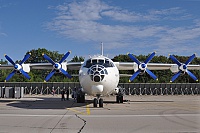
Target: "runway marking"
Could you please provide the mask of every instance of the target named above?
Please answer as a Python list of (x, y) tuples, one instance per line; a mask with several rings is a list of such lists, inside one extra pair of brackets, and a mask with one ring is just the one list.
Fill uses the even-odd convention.
[(66, 108), (66, 109), (74, 112), (80, 114), (85, 115), (85, 113), (83, 112), (81, 112), (72, 108)]
[(87, 113), (87, 115), (90, 115), (90, 110), (89, 105), (88, 103), (86, 107)]
[(90, 115), (90, 107), (88, 103), (86, 106), (86, 113), (84, 112), (82, 112), (72, 108), (66, 108), (66, 109), (74, 112), (79, 114), (86, 115)]

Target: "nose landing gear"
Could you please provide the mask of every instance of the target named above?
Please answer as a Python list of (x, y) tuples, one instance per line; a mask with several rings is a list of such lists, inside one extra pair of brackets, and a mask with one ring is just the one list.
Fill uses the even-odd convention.
[(93, 103), (93, 107), (97, 107), (98, 103), (99, 105), (100, 106), (98, 107), (103, 108), (103, 99), (99, 97), (101, 96), (98, 94), (97, 93), (97, 98), (94, 98)]

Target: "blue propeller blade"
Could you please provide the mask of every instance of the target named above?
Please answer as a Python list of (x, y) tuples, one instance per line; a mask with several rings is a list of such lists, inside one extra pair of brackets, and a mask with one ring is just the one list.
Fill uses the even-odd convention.
[(135, 80), (135, 78), (141, 71), (141, 69), (147, 71), (148, 74), (155, 80), (157, 80), (157, 78), (150, 70), (146, 68), (147, 63), (155, 56), (155, 52), (154, 52), (144, 61), (146, 62), (142, 63), (136, 58), (131, 54), (128, 54), (129, 57), (135, 62), (139, 65), (140, 65), (139, 68), (140, 69), (136, 71), (129, 80), (130, 81), (132, 81), (134, 78)]
[(187, 68), (187, 66), (196, 56), (194, 53), (193, 55), (189, 57), (189, 58), (186, 62), (185, 64), (181, 64), (175, 57), (171, 55), (170, 56), (171, 59), (180, 67), (182, 65), (183, 68), (180, 69), (179, 67), (180, 71), (178, 73), (173, 76), (170, 82), (172, 82), (179, 76), (182, 71), (186, 72), (190, 77), (196, 81), (198, 81), (198, 80), (195, 75), (190, 72)]
[(129, 82), (133, 81), (137, 76), (140, 72), (141, 70), (140, 69), (138, 70), (130, 77)]
[(194, 54), (191, 56), (190, 57), (186, 62), (185, 64), (187, 65), (197, 56)]
[(14, 67), (15, 65), (14, 61), (9, 57), (9, 56), (5, 55), (5, 57)]
[(143, 62), (146, 64), (155, 56), (155, 52), (154, 52)]
[(59, 62), (60, 65), (67, 57), (68, 57), (71, 52), (72, 51), (68, 51), (62, 58)]
[(156, 76), (147, 68), (146, 67), (146, 72), (155, 80), (157, 80), (157, 76)]
[(22, 67), (21, 65), (26, 61), (28, 60), (31, 54), (29, 53), (30, 54), (26, 54), (23, 59), (19, 64), (15, 64), (14, 62), (9, 56), (5, 55), (5, 58), (14, 66), (14, 70), (9, 74), (5, 80), (6, 81), (7, 81), (18, 71), (19, 71), (28, 79), (30, 79), (30, 76), (22, 69), (19, 70), (18, 67), (20, 65)]
[(47, 60), (53, 65), (56, 63), (50, 58), (50, 57), (45, 54), (43, 54), (43, 57)]
[(49, 73), (45, 79), (45, 81), (47, 81), (53, 76), (56, 71), (55, 69), (53, 70)]
[(137, 61), (139, 60), (135, 58), (132, 54), (128, 54), (129, 57), (135, 62), (139, 65), (140, 63), (140, 61)]
[(22, 69), (20, 69), (20, 71), (26, 78), (30, 80), (30, 76)]
[(57, 70), (58, 70), (63, 73), (63, 74), (69, 78), (71, 78), (71, 75), (67, 74), (69, 73), (67, 72), (63, 69), (58, 67), (63, 65), (60, 64), (68, 57), (71, 52), (69, 50), (62, 58), (57, 64), (57, 62), (55, 63), (50, 57), (45, 54), (43, 54), (43, 57), (47, 60), (53, 65), (55, 65), (54, 68), (49, 74), (46, 78), (45, 81), (48, 81), (54, 74)]
[(31, 54), (29, 53), (30, 54), (26, 54), (23, 59), (19, 64), (21, 65), (26, 61), (28, 60)]
[(16, 72), (16, 70), (14, 70), (6, 77), (5, 81), (8, 81), (11, 77), (12, 79), (12, 77)]
[(61, 68), (60, 70), (63, 74), (69, 78), (72, 78), (71, 75), (67, 74), (69, 73), (67, 72), (63, 69)]
[(173, 82), (181, 73), (181, 71), (179, 71), (179, 72), (175, 74), (172, 78), (170, 82)]
[(186, 71), (187, 73), (193, 80), (198, 81), (198, 80), (195, 75), (188, 70)]
[(169, 55), (171, 56), (168, 58), (170, 58), (179, 66), (181, 66), (181, 64), (173, 55)]

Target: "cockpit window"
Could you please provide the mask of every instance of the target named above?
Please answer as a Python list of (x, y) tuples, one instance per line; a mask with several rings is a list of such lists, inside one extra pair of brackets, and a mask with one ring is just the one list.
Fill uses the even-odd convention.
[(97, 64), (98, 60), (97, 59), (93, 59), (92, 62), (93, 65)]
[(105, 59), (89, 59), (88, 61), (87, 59), (85, 66), (83, 67), (89, 68), (94, 65), (103, 65), (105, 67), (114, 67), (113, 63), (111, 62), (107, 59), (103, 60)]
[(99, 64), (103, 65), (105, 63), (104, 60), (100, 59), (99, 61), (98, 59)]
[(114, 66), (113, 63), (108, 60), (105, 60), (104, 68), (105, 67), (113, 67)]
[(87, 59), (85, 66), (83, 67), (90, 68), (92, 65), (91, 59), (90, 58), (88, 61)]

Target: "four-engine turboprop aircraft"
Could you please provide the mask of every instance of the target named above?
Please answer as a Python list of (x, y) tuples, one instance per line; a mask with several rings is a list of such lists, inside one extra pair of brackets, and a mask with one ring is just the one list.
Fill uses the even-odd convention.
[(52, 71), (46, 76), (45, 81), (48, 81), (52, 77), (54, 73), (59, 72), (65, 74), (69, 78), (71, 78), (70, 74), (65, 70), (79, 70), (79, 80), (82, 87), (80, 93), (77, 93), (77, 102), (84, 102), (85, 94), (96, 96), (93, 102), (95, 108), (99, 103), (99, 107), (103, 107), (103, 99), (100, 97), (103, 96), (108, 95), (113, 93), (117, 94), (116, 101), (122, 103), (123, 101), (123, 96), (120, 89), (117, 87), (119, 82), (120, 75), (119, 70), (134, 70), (135, 72), (130, 78), (130, 82), (135, 79), (137, 75), (147, 72), (153, 79), (157, 80), (158, 78), (150, 70), (164, 70), (169, 69), (176, 74), (172, 77), (171, 82), (172, 82), (182, 73), (186, 73), (192, 78), (196, 81), (198, 81), (195, 75), (188, 70), (200, 70), (200, 65), (188, 65), (194, 59), (196, 55), (194, 54), (184, 63), (179, 62), (173, 55), (168, 56), (177, 64), (152, 63), (149, 63), (151, 59), (155, 56), (155, 51), (143, 62), (141, 62), (137, 59), (130, 53), (128, 55), (134, 62), (114, 62), (109, 58), (102, 55), (96, 56), (91, 57), (83, 62), (64, 62), (71, 52), (69, 50), (62, 58), (59, 62), (55, 62), (47, 55), (43, 53), (43, 57), (50, 63), (25, 63), (31, 55), (30, 53), (26, 55), (23, 60), (19, 63), (15, 63), (7, 54), (5, 57), (12, 65), (0, 65), (0, 69), (14, 69), (7, 77), (4, 81), (8, 81), (15, 73), (19, 73), (23, 74), (26, 78), (30, 79), (29, 73), (31, 69), (52, 69)]

